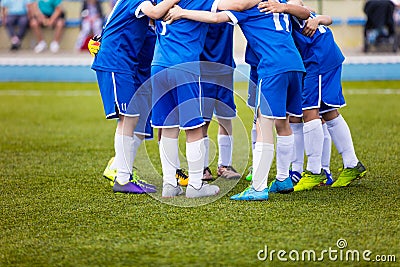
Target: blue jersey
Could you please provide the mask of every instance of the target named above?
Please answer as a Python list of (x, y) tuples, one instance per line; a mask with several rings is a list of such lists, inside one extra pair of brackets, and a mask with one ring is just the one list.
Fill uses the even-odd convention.
[(92, 69), (113, 72), (132, 74), (136, 72), (138, 63), (138, 56), (145, 40), (149, 22), (149, 18), (140, 13), (138, 7), (144, 0), (119, 0), (111, 12), (102, 32), (102, 37), (100, 50), (96, 56), (92, 65)]
[(245, 62), (251, 66), (256, 67), (258, 66), (260, 60), (253, 50), (250, 46), (249, 43), (247, 43), (245, 53)]
[(266, 14), (259, 11), (260, 10), (256, 7), (240, 12), (231, 11), (227, 13), (230, 17), (233, 23), (238, 23), (242, 30), (249, 44), (257, 56), (260, 60), (257, 71), (260, 78), (268, 77), (290, 71), (305, 71), (302, 60), (291, 35), (291, 31), (290, 14), (270, 13)]
[(227, 74), (232, 73), (236, 66), (233, 57), (233, 35), (234, 25), (227, 23), (220, 23), (218, 24), (210, 24), (207, 33), (203, 52), (200, 56), (200, 61), (214, 62), (222, 64), (226, 66), (216, 65), (207, 64), (207, 68), (201, 68), (201, 73), (208, 75), (223, 74)]
[[(292, 17), (293, 27), (293, 32), (292, 34), (297, 47), (302, 57), (308, 75), (318, 75), (322, 73), (325, 73), (337, 67), (343, 63), (344, 57), (340, 49), (335, 42), (331, 31), (327, 26), (320, 25), (312, 37), (303, 36), (302, 32), (305, 24), (305, 21), (297, 19), (296, 17)], [(315, 17), (315, 14), (311, 14), (311, 17)]]
[[(156, 65), (166, 67), (171, 67), (181, 63), (198, 62), (194, 64), (189, 64), (178, 66), (182, 69), (199, 75), (200, 73), (199, 65), (200, 55), (203, 50), (206, 35), (208, 28), (208, 24), (186, 19), (179, 19), (171, 24), (167, 24), (160, 20), (156, 20), (156, 30), (157, 38), (152, 65)], [(210, 11), (213, 1), (209, 0), (200, 1), (196, 0), (182, 0), (177, 4), (182, 8), (192, 10), (206, 10)], [(158, 4), (162, 0), (157, 0)]]

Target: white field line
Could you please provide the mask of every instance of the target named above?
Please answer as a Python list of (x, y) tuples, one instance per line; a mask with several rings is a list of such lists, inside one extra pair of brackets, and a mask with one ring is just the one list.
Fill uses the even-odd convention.
[(58, 96), (62, 97), (69, 96), (75, 97), (88, 96), (99, 96), (99, 91), (95, 90), (63, 90), (58, 91), (58, 90), (54, 91), (34, 90), (0, 90), (0, 95), (7, 96)]
[[(56, 96), (63, 97), (68, 96), (72, 97), (91, 96), (99, 96), (99, 91), (95, 90), (57, 90), (53, 91), (35, 90), (0, 90), (0, 96)], [(344, 94), (347, 95), (400, 95), (400, 89), (344, 89)], [(245, 91), (245, 89), (241, 89), (237, 91)]]

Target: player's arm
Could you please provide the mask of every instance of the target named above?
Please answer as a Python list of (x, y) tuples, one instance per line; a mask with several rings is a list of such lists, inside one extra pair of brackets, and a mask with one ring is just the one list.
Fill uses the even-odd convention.
[(302, 34), (309, 37), (312, 37), (316, 31), (319, 25), (321, 25), (328, 26), (332, 24), (332, 20), (330, 16), (326, 15), (319, 15), (315, 17), (307, 19), (305, 25), (303, 29)]
[(261, 0), (217, 0), (215, 3), (216, 7), (217, 5), (218, 10), (226, 10), (241, 11), (246, 10), (255, 6), (261, 2)]
[(166, 16), (165, 15), (164, 20), (168, 22), (166, 23), (171, 23), (174, 21), (182, 18), (201, 22), (208, 23), (220, 23), (232, 21), (226, 12), (218, 12), (216, 13), (207, 11), (197, 10), (192, 10), (182, 9), (180, 6), (176, 5), (174, 7), (170, 9)]
[(285, 13), (290, 14), (300, 19), (305, 20), (309, 18), (310, 16), (310, 11), (306, 8), (302, 6), (271, 1), (265, 2), (265, 1), (258, 4), (258, 9), (259, 7), (260, 12), (269, 13)]
[(163, 17), (168, 11), (168, 10), (180, 1), (181, 0), (163, 0), (158, 4), (154, 6), (150, 1), (146, 1), (142, 2), (138, 8), (135, 13), (137, 17), (138, 15), (139, 17), (139, 12), (143, 13), (147, 16), (153, 19), (159, 19)]

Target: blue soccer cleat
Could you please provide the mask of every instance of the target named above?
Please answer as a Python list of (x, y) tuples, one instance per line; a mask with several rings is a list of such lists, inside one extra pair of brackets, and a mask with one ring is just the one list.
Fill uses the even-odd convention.
[(230, 198), (231, 200), (246, 201), (264, 201), (268, 200), (268, 188), (265, 188), (265, 189), (261, 191), (256, 191), (251, 185), (242, 192), (233, 196)]
[(289, 170), (289, 176), (291, 179), (293, 183), (293, 184), (297, 184), (300, 180), (302, 177), (301, 173), (300, 173), (296, 171)]
[(290, 177), (289, 177), (282, 181), (280, 181), (276, 179), (273, 181), (271, 183), (269, 187), (269, 192), (272, 193), (278, 193), (285, 194), (293, 192), (294, 190), (292, 181)]
[(333, 184), (334, 180), (333, 180), (331, 172), (328, 172), (330, 171), (324, 169), (324, 172), (327, 179), (325, 180), (324, 185), (329, 186)]

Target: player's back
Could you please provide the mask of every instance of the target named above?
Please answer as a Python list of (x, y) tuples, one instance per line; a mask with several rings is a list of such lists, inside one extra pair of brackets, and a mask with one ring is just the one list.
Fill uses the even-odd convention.
[(288, 14), (272, 13), (267, 14), (260, 12), (256, 6), (242, 12), (232, 12), (236, 18), (249, 44), (260, 61), (258, 69), (259, 75), (261, 77), (267, 77), (289, 71), (304, 71), (302, 60), (297, 50), (291, 35), (291, 28), (290, 17)]
[(137, 16), (135, 12), (142, 0), (120, 0), (113, 8), (103, 29), (102, 36), (101, 47), (93, 63), (92, 68), (101, 70), (125, 73), (132, 73), (136, 71), (138, 60), (138, 56), (145, 40), (149, 20), (147, 16)]
[[(293, 32), (292, 34), (297, 47), (303, 59), (303, 61), (307, 71), (307, 75), (317, 75), (331, 70), (342, 64), (344, 60), (344, 57), (340, 49), (335, 42), (333, 35), (330, 29), (324, 25), (320, 25), (313, 36), (309, 37), (302, 34), (303, 29), (305, 25), (305, 21), (297, 19), (296, 17), (292, 17), (293, 27)], [(316, 14), (311, 14), (311, 17), (315, 18)]]
[(220, 63), (215, 65), (211, 64), (203, 64), (201, 70), (201, 74), (206, 74), (213, 75), (217, 73), (221, 74), (225, 74), (233, 72), (234, 68), (236, 67), (233, 56), (233, 37), (234, 25), (227, 23), (221, 23), (217, 24), (210, 24), (206, 36), (204, 48), (200, 56), (201, 61)]
[[(200, 53), (202, 52), (208, 27), (208, 24), (186, 19), (179, 19), (171, 24), (167, 24), (160, 20), (156, 20), (156, 26), (157, 40), (152, 65), (157, 65), (167, 67), (174, 66), (178, 64), (190, 62), (198, 62), (200, 59)], [(203, 1), (193, 0), (181, 0), (178, 4), (182, 9), (197, 10), (211, 10), (211, 8), (213, 1), (207, 0)], [(196, 66), (193, 71), (197, 73), (200, 72)]]

